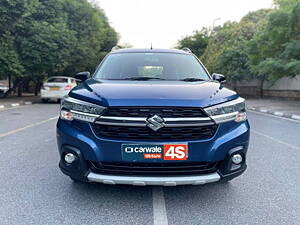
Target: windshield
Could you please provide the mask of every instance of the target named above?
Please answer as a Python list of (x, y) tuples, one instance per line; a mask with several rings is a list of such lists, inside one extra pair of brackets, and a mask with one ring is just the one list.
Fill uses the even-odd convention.
[(184, 80), (188, 79), (201, 80), (208, 80), (209, 77), (202, 66), (194, 56), (186, 54), (164, 53), (116, 53), (108, 56), (100, 67), (96, 72), (94, 78), (96, 79), (119, 80), (131, 80), (129, 79), (138, 80), (157, 79), (168, 80)]

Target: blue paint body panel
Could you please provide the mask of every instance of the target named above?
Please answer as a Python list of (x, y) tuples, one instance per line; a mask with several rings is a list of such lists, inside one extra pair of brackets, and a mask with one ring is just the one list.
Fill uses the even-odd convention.
[[(69, 96), (78, 99), (107, 107), (114, 106), (165, 106), (188, 107), (199, 107), (203, 108), (233, 100), (239, 97), (236, 92), (223, 87), (223, 85), (213, 80), (194, 82), (153, 80), (141, 81), (96, 80), (91, 78), (69, 92)], [(70, 121), (59, 119), (57, 123), (57, 137), (58, 145), (61, 155), (63, 155), (63, 146), (71, 146), (79, 150), (84, 160), (103, 162), (126, 162), (126, 159), (122, 158), (122, 144), (162, 144), (183, 143), (188, 145), (188, 158), (186, 162), (213, 162), (224, 161), (231, 150), (241, 146), (245, 155), (249, 142), (250, 127), (248, 121), (238, 123), (234, 121), (227, 122), (219, 124), (214, 136), (208, 139), (194, 140), (173, 140), (163, 141), (159, 140), (137, 141), (117, 139), (103, 138), (96, 136), (92, 129), (90, 123), (76, 120)], [(140, 162), (161, 162), (161, 160), (153, 159), (140, 159)], [(177, 53), (187, 54), (181, 51)], [(246, 167), (242, 167), (244, 172)], [(68, 175), (71, 173), (64, 172)]]
[[(61, 148), (62, 145), (71, 145), (81, 150), (86, 160), (98, 161), (117, 162), (123, 161), (122, 159), (121, 144), (148, 143), (169, 144), (176, 143), (183, 143), (181, 140), (175, 140), (164, 142), (158, 140), (144, 141), (140, 141), (136, 142), (132, 141), (109, 139), (99, 138), (95, 136), (89, 124), (85, 122), (74, 121), (70, 122), (59, 119), (57, 124), (58, 140), (58, 144)], [(240, 146), (248, 147), (249, 137), (249, 126), (248, 121), (240, 123), (231, 122), (220, 124), (216, 133), (213, 138), (196, 141), (185, 141), (183, 142), (188, 143), (189, 153), (188, 161), (200, 162), (205, 161), (218, 161), (223, 160), (230, 149)], [(149, 158), (144, 161), (149, 162)]]

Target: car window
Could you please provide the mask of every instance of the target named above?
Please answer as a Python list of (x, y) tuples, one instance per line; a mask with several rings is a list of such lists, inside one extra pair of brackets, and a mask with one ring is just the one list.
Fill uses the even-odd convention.
[(47, 82), (49, 83), (53, 83), (51, 82), (56, 83), (68, 83), (68, 79), (66, 78), (49, 78)]
[(203, 67), (199, 62), (193, 55), (187, 54), (165, 53), (115, 53), (108, 56), (102, 64), (95, 74), (94, 79), (126, 79), (132, 77), (152, 77), (164, 79), (169, 80), (181, 80), (187, 78), (191, 78), (208, 80), (209, 79), (208, 75)]

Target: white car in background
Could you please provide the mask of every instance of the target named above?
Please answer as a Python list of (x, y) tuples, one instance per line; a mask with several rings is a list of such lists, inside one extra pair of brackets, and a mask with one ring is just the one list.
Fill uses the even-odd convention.
[(0, 82), (0, 96), (5, 94), (9, 89), (9, 87), (5, 84)]
[(49, 100), (53, 100), (58, 101), (68, 94), (71, 89), (77, 85), (76, 79), (71, 77), (55, 76), (51, 77), (49, 77), (48, 80), (43, 83), (43, 85), (41, 89), (41, 98), (42, 102), (48, 102)]

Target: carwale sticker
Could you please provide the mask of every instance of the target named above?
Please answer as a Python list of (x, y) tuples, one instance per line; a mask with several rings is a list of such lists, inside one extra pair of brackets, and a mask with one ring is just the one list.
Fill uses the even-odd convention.
[(143, 161), (152, 160), (159, 161), (180, 160), (187, 160), (188, 156), (188, 145), (186, 144), (122, 144), (122, 159), (126, 160), (127, 161)]

